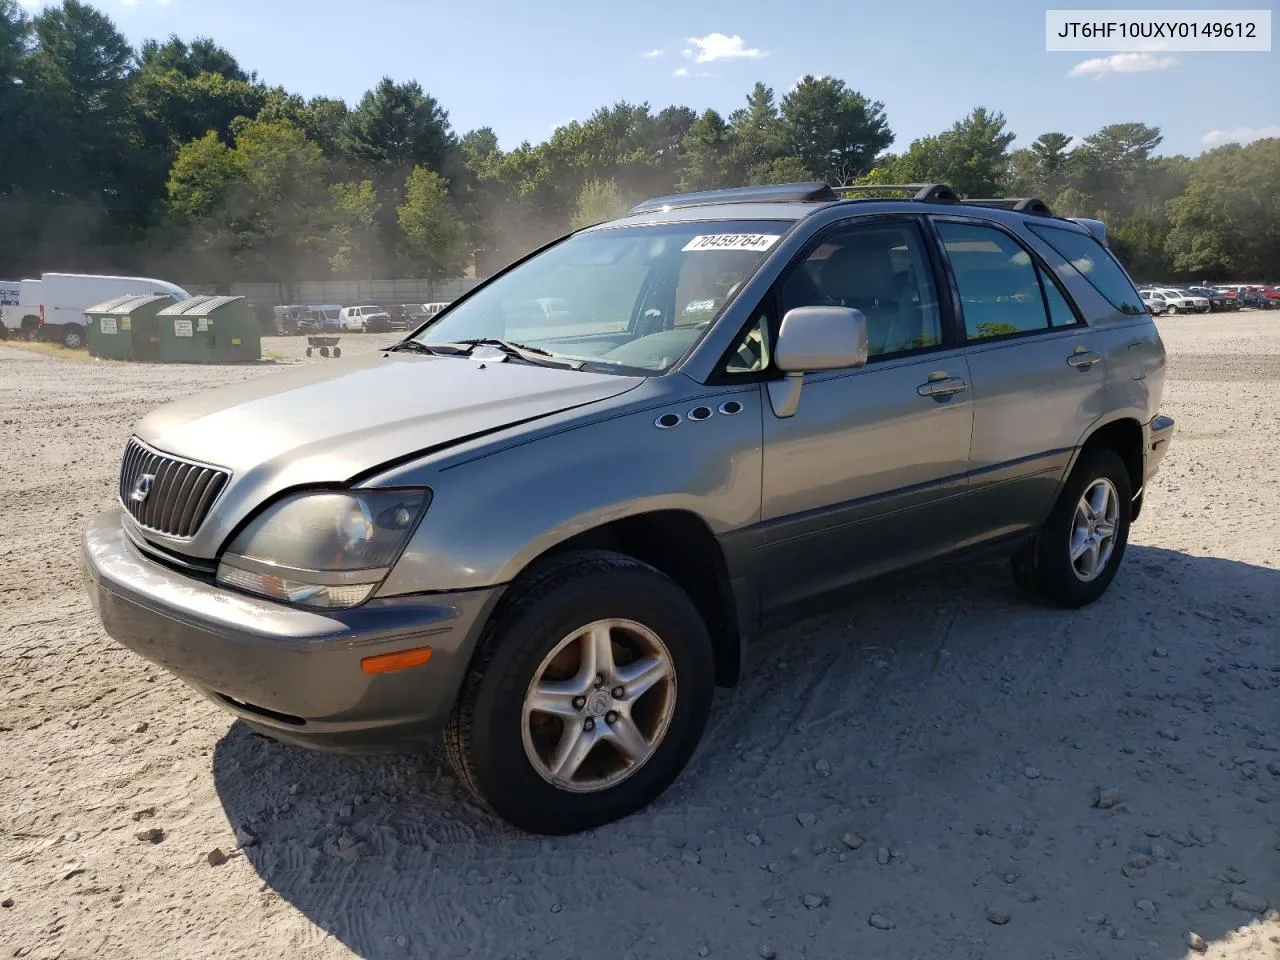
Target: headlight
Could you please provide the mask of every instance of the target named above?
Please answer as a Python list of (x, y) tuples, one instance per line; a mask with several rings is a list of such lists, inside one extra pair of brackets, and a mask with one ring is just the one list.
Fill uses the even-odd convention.
[(216, 582), (289, 603), (318, 608), (345, 608), (364, 602), (384, 578), (418, 523), (430, 496), (426, 490), (372, 491), (306, 493), (290, 497), (270, 507), (249, 523), (230, 545), (219, 562)]

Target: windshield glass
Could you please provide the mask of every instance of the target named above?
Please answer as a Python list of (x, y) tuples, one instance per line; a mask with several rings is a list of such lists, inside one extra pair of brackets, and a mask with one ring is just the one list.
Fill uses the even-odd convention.
[(630, 368), (661, 372), (672, 366), (701, 338), (729, 300), (760, 264), (791, 224), (787, 221), (701, 221), (603, 229), (575, 235), (536, 256), (445, 312), (413, 339), (426, 345), (480, 339), (502, 339), (560, 356), (590, 361), (593, 369)]

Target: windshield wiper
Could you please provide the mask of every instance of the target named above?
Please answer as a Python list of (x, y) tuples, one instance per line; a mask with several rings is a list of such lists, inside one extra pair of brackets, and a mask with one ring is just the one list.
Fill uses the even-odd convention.
[(437, 355), (437, 350), (413, 339), (407, 339), (398, 342), (387, 348), (385, 348), (386, 352), (403, 351), (422, 353), (430, 355)]
[(543, 349), (494, 338), (472, 338), (458, 341), (454, 344), (442, 344), (437, 346), (451, 346), (465, 344), (471, 346), (495, 346), (509, 355), (528, 362), (541, 365), (565, 367), (576, 370), (581, 369), (584, 362), (556, 355)]

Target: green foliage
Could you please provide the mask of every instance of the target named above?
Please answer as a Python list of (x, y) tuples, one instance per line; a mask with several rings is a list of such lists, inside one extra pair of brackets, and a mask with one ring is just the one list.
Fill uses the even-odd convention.
[(416, 273), (431, 281), (459, 275), (465, 263), (465, 251), (463, 247), (463, 228), (449, 198), (447, 181), (434, 171), (418, 166), (411, 171), (405, 186), (403, 203), (398, 206), (397, 215), (414, 263), (421, 269)]
[(837, 185), (944, 181), (966, 196), (1040, 196), (1060, 214), (1106, 219), (1114, 246), (1134, 273), (1149, 278), (1268, 277), (1280, 260), (1280, 157), (1276, 139), (1190, 157), (1157, 157), (1161, 131), (1141, 122), (1112, 123), (1078, 140), (1050, 130), (1016, 151), (1003, 114), (979, 106), (949, 128), (890, 154), (894, 139), (883, 104), (832, 77), (805, 76), (779, 98), (767, 84), (757, 83), (730, 113), (619, 101), (556, 129), (545, 141), (503, 150), (488, 126), (457, 135), (443, 106), (417, 83), (384, 78), (352, 107), (333, 98), (306, 98), (263, 82), (211, 38), (147, 40), (135, 52), (107, 15), (82, 0), (62, 0), (29, 13), (17, 0), (0, 0), (0, 260), (14, 276), (49, 268), (143, 273), (196, 282), (345, 277), (383, 278), (423, 271), (441, 278), (473, 262), (485, 273), (576, 226), (616, 216), (633, 200), (680, 191), (817, 179)]
[(624, 200), (617, 184), (613, 179), (602, 181), (591, 179), (584, 184), (579, 194), (575, 211), (570, 224), (571, 228), (575, 230), (619, 217), (626, 213), (628, 205)]

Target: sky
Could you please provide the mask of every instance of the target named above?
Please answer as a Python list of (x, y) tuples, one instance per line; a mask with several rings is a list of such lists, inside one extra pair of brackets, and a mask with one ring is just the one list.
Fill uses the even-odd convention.
[[(490, 125), (503, 149), (546, 139), (558, 124), (586, 120), (595, 109), (619, 101), (716, 109), (725, 115), (740, 106), (756, 80), (772, 86), (778, 99), (804, 74), (836, 76), (871, 100), (882, 101), (896, 139), (891, 150), (904, 151), (913, 139), (942, 131), (978, 105), (1003, 112), (1021, 147), (1050, 129), (1082, 137), (1109, 123), (1136, 121), (1161, 127), (1165, 139), (1158, 152), (1194, 155), (1219, 144), (1280, 135), (1280, 52), (1045, 52), (1045, 9), (1069, 6), (1013, 0), (915, 0), (782, 3), (700, 0), (558, 0), (540, 5), (518, 0), (470, 0), (464, 3), (382, 0), (92, 0), (135, 45), (147, 38), (210, 36), (264, 81), (303, 95), (340, 97), (352, 105), (384, 76), (417, 80), (447, 111), (457, 133)], [(1240, 9), (1249, 1), (1176, 3), (1165, 0), (1163, 9)], [(46, 0), (19, 0), (32, 13)], [(1097, 0), (1080, 6), (1125, 8)]]

